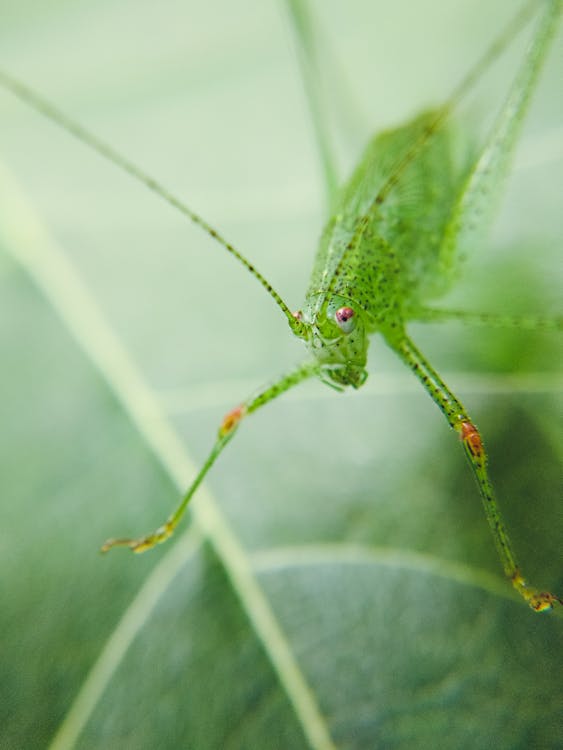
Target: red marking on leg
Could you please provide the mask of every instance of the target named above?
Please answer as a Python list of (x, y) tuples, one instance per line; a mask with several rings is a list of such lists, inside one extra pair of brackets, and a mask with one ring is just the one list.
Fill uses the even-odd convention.
[(460, 436), (462, 440), (466, 445), (473, 456), (477, 457), (481, 457), (484, 452), (481, 437), (476, 427), (470, 422), (462, 422), (461, 425)]
[(223, 419), (219, 432), (220, 437), (225, 437), (236, 428), (241, 420), (246, 414), (246, 406), (242, 405), (239, 405), (226, 414)]
[(557, 605), (563, 605), (563, 600), (547, 591), (540, 592), (530, 588), (518, 570), (516, 570), (511, 579), (513, 584), (516, 589), (525, 599), (533, 610), (537, 612), (542, 612), (551, 610)]

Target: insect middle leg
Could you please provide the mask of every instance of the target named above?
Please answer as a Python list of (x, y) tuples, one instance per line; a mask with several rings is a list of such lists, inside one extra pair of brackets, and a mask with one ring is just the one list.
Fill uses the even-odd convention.
[(460, 402), (408, 337), (404, 335), (398, 339), (388, 338), (388, 343), (420, 380), (425, 388), (444, 414), (449, 424), (458, 434), (463, 445), (466, 456), (475, 476), (483, 502), (485, 512), (505, 573), (517, 591), (535, 611), (543, 611), (551, 609), (556, 605), (563, 605), (563, 600), (551, 593), (538, 590), (528, 584), (521, 572), (499, 508), (495, 493), (487, 468), (488, 458), (480, 432)]
[(458, 321), (469, 325), (484, 326), (488, 328), (513, 328), (528, 331), (563, 331), (563, 316), (549, 316), (526, 314), (483, 313), (470, 311), (424, 307), (419, 307), (407, 312), (407, 319), (423, 322), (438, 323), (453, 321)]

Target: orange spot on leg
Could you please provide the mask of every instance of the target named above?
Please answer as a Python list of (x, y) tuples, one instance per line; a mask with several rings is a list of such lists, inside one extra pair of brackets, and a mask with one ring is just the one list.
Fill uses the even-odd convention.
[(470, 422), (461, 422), (460, 435), (462, 440), (466, 445), (473, 456), (480, 457), (484, 454), (483, 444), (479, 433), (475, 425)]
[(243, 405), (239, 405), (226, 414), (223, 419), (219, 432), (220, 437), (225, 437), (235, 429), (246, 414), (246, 407)]
[(563, 605), (563, 600), (549, 592), (541, 592), (529, 587), (518, 569), (512, 577), (512, 583), (515, 588), (524, 598), (532, 609), (537, 612), (542, 612), (551, 610), (557, 605)]

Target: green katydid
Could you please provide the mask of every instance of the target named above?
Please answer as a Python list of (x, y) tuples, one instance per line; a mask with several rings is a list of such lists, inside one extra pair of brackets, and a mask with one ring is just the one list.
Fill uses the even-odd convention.
[[(459, 437), (476, 478), (506, 577), (534, 610), (542, 611), (563, 605), (561, 598), (530, 586), (521, 572), (496, 501), (487, 466), (487, 455), (479, 431), (466, 410), (406, 334), (408, 321), (447, 318), (476, 318), (474, 313), (436, 310), (426, 304), (452, 285), (459, 255), (476, 241), (473, 225), (487, 226), (488, 206), (502, 184), (531, 97), (561, 16), (562, 0), (543, 0), (527, 4), (467, 75), (442, 107), (422, 114), (410, 122), (373, 138), (349, 182), (337, 191), (327, 147), (321, 144), (332, 214), (324, 230), (303, 308), (294, 314), (273, 287), (241, 253), (206, 222), (159, 183), (19, 81), (0, 71), (0, 83), (150, 188), (211, 235), (260, 282), (284, 314), (293, 333), (305, 342), (310, 354), (304, 363), (227, 413), (222, 422), (216, 440), (199, 473), (173, 513), (161, 527), (139, 538), (107, 540), (102, 550), (122, 545), (142, 553), (172, 536), (193, 495), (221, 452), (235, 435), (242, 419), (308, 378), (316, 376), (337, 390), (365, 383), (368, 336), (379, 332), (393, 352), (413, 371)], [(481, 150), (469, 160), (455, 155), (450, 119), (459, 103), (491, 63), (533, 16), (536, 25), (531, 42), (504, 103)], [(292, 0), (289, 5), (306, 65), (311, 52), (310, 27), (305, 3)], [(513, 325), (514, 317), (478, 316), (478, 322)], [(550, 323), (537, 318), (537, 327)]]

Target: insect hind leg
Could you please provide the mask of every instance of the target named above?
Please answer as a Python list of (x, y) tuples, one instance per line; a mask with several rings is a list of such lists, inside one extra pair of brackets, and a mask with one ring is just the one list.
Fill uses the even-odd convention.
[(445, 229), (440, 254), (440, 263), (444, 273), (452, 266), (454, 256), (460, 252), (468, 252), (485, 230), (492, 215), (495, 202), (509, 167), (527, 110), (550, 46), (554, 38), (562, 12), (563, 4), (560, 0), (545, 0), (531, 43), (501, 110), (482, 150), (472, 167), (460, 191), (451, 216)]
[(503, 519), (498, 504), (487, 466), (488, 458), (484, 444), (478, 429), (460, 402), (407, 336), (403, 334), (400, 338), (394, 339), (388, 338), (388, 342), (391, 347), (419, 379), (424, 387), (443, 413), (449, 424), (458, 434), (463, 446), (466, 457), (472, 469), (478, 485), (486, 515), (505, 574), (516, 590), (533, 610), (540, 612), (563, 606), (563, 600), (549, 592), (539, 590), (528, 584), (520, 569)]

